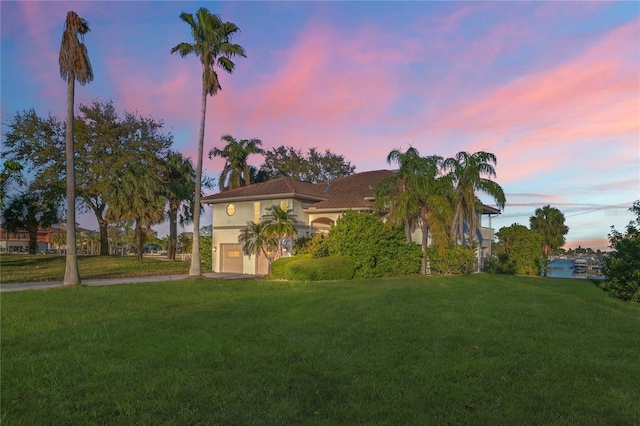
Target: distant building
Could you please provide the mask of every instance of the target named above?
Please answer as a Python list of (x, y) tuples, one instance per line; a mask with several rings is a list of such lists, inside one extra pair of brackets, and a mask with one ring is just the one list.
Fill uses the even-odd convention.
[[(20, 230), (12, 233), (0, 225), (0, 252), (11, 253), (28, 253), (29, 241), (29, 232), (25, 230)], [(66, 223), (59, 223), (51, 226), (42, 228), (37, 231), (37, 238), (38, 252), (45, 253), (61, 249), (56, 244), (53, 237), (58, 234), (64, 234), (66, 237)], [(91, 231), (78, 227), (76, 229), (80, 237), (85, 238), (94, 231)], [(80, 244), (82, 240), (78, 241)]]
[[(326, 233), (346, 210), (373, 211), (375, 186), (383, 179), (395, 175), (392, 171), (380, 170), (360, 173), (325, 182), (312, 184), (284, 177), (223, 192), (202, 198), (203, 203), (211, 205), (213, 211), (212, 228), (212, 269), (216, 272), (231, 272), (249, 274), (266, 274), (268, 266), (267, 260), (262, 254), (251, 256), (244, 255), (242, 245), (238, 241), (239, 232), (250, 221), (259, 222), (266, 209), (276, 204), (284, 209), (292, 209), (298, 220), (297, 227), (299, 235), (322, 233)], [(477, 252), (479, 265), (484, 264), (484, 259), (490, 255), (494, 229), (481, 227), (476, 239), (480, 242)], [(482, 215), (497, 215), (501, 211), (485, 205)], [(422, 234), (418, 228), (412, 235), (413, 241), (420, 243)]]

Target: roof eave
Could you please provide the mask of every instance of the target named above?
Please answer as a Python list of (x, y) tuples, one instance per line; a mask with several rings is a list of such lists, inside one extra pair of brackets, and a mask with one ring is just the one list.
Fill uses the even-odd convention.
[(220, 198), (210, 199), (202, 198), (201, 203), (212, 205), (232, 202), (249, 201), (257, 201), (278, 198), (291, 198), (299, 200), (316, 201), (324, 201), (326, 198), (310, 195), (295, 193), (275, 193), (271, 194), (263, 194), (244, 196), (236, 196)]

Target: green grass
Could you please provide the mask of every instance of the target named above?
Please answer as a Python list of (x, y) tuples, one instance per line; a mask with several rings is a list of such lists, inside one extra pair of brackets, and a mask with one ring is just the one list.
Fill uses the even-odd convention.
[[(78, 264), (81, 280), (105, 278), (121, 278), (143, 276), (182, 274), (188, 273), (189, 261), (168, 261), (160, 257), (143, 257), (143, 264), (138, 264), (135, 256), (78, 256)], [(39, 255), (1, 254), (0, 259), (0, 282), (5, 283), (35, 282), (46, 281), (62, 281), (64, 277), (66, 256), (54, 255)]]
[(2, 424), (42, 424), (394, 424), (535, 425), (562, 424), (640, 425), (640, 308), (613, 299), (587, 281), (481, 275), (467, 277), (306, 283), (198, 280), (106, 287), (82, 287), (2, 293), (1, 303)]

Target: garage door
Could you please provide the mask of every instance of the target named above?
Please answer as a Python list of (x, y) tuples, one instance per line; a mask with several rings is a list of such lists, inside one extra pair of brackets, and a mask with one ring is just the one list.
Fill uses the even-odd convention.
[(243, 259), (242, 244), (221, 244), (221, 272), (236, 273), (243, 273)]

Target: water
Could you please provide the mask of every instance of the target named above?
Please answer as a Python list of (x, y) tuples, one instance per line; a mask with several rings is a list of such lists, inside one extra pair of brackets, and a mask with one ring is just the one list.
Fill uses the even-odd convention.
[(547, 276), (553, 278), (575, 278), (579, 279), (594, 278), (600, 279), (603, 277), (601, 275), (597, 275), (589, 274), (585, 272), (581, 273), (575, 273), (573, 268), (573, 264), (572, 260), (556, 260), (548, 263), (548, 267)]

